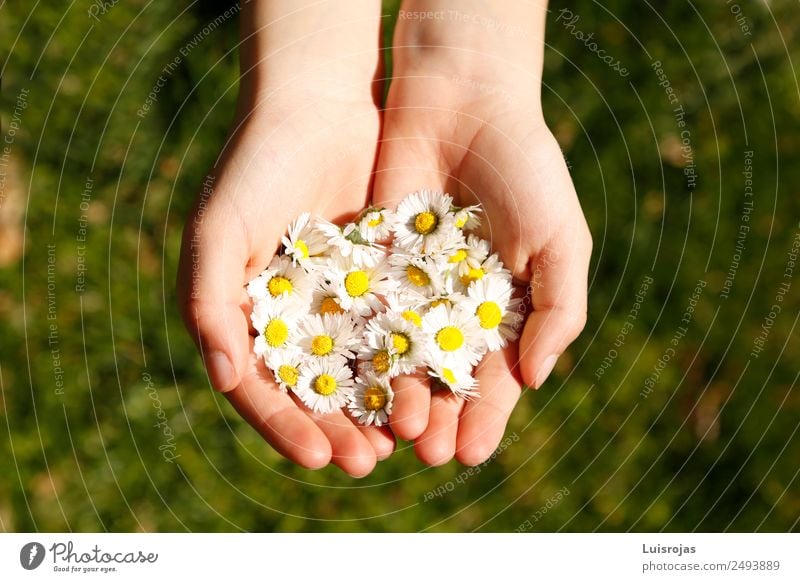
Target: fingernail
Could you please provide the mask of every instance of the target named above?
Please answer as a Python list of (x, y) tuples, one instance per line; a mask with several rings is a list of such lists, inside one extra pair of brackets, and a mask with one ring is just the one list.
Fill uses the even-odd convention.
[(554, 354), (547, 357), (542, 363), (536, 379), (536, 384), (535, 388), (538, 390), (544, 383), (547, 379), (552, 371), (559, 356)]
[(229, 391), (234, 387), (230, 385), (232, 383), (234, 371), (229, 359), (223, 352), (215, 351), (209, 354), (207, 358), (207, 369), (212, 384), (215, 389), (221, 392)]

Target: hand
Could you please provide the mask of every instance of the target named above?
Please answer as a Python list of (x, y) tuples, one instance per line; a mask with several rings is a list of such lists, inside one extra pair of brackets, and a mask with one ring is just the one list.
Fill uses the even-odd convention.
[[(343, 45), (349, 38), (339, 39), (338, 54), (348, 59), (345, 67), (302, 53), (299, 63), (285, 64), (276, 56), (262, 61), (253, 53), (275, 54), (268, 44), (243, 47), (239, 116), (230, 137), (204, 185), (185, 229), (179, 272), (178, 293), (184, 319), (199, 348), (214, 387), (223, 392), (242, 416), (281, 454), (307, 468), (320, 468), (332, 461), (351, 476), (364, 476), (393, 451), (395, 439), (389, 429), (358, 426), (342, 411), (327, 415), (314, 414), (290, 395), (279, 390), (261, 361), (255, 358), (249, 333), (249, 300), (243, 287), (266, 267), (277, 250), (289, 222), (305, 211), (336, 221), (348, 219), (366, 205), (375, 158), (381, 122), (373, 94), (373, 80), (377, 70), (377, 7), (369, 51)], [(248, 29), (277, 20), (276, 14), (254, 14), (256, 10), (276, 9), (282, 3), (250, 3), (243, 17), (243, 37), (265, 41)], [(313, 36), (304, 30), (307, 19), (291, 20), (304, 9), (290, 2), (282, 7), (294, 12), (282, 19), (282, 33), (302, 38), (307, 51), (314, 48)], [(278, 52), (292, 45), (292, 38), (279, 38), (277, 32), (270, 37)], [(335, 21), (348, 20), (339, 9)], [(363, 22), (366, 12), (354, 5)], [(361, 67), (360, 58), (370, 60)]]
[[(488, 239), (517, 282), (530, 283), (533, 307), (519, 341), (498, 352), (489, 352), (477, 370), (481, 397), (468, 403), (446, 391), (430, 392), (428, 381), (423, 376), (397, 378), (393, 385), (396, 393), (391, 426), (397, 437), (414, 441), (418, 458), (431, 465), (445, 464), (454, 456), (463, 464), (474, 465), (488, 459), (502, 438), (509, 417), (520, 395), (520, 381), (537, 389), (547, 378), (557, 358), (585, 326), (587, 305), (587, 272), (593, 243), (560, 148), (543, 121), (540, 108), (536, 61), (497, 67), (490, 56), (493, 47), (470, 47), (484, 58), (464, 63), (452, 46), (438, 40), (439, 29), (420, 30), (421, 25), (399, 22), (395, 40), (395, 72), (387, 101), (375, 189), (376, 203), (393, 206), (406, 194), (420, 188), (446, 190), (460, 207), (480, 202), (484, 209), (481, 237)], [(445, 47), (431, 48), (439, 42)]]

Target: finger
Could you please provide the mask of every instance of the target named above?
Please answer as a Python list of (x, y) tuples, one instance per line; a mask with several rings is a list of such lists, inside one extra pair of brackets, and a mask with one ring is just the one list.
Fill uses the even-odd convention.
[(348, 414), (348, 418), (367, 440), (371, 445), (378, 461), (384, 460), (391, 456), (395, 449), (396, 443), (394, 435), (388, 426), (384, 425), (380, 427), (374, 426), (365, 426), (360, 424), (357, 419)]
[(430, 416), (427, 428), (415, 441), (415, 451), (419, 459), (428, 465), (435, 466), (443, 465), (451, 460), (455, 456), (459, 416), (464, 405), (464, 399), (443, 388), (431, 396)]
[(318, 469), (327, 465), (331, 459), (331, 445), (325, 433), (300, 409), (292, 398), (278, 388), (261, 365), (257, 366), (253, 355), (250, 359), (249, 370), (245, 373), (240, 385), (225, 394), (227, 398), (245, 420), (254, 427), (275, 450), (291, 461), (309, 469)]
[(413, 440), (420, 436), (428, 425), (431, 401), (430, 382), (426, 373), (418, 373), (411, 375), (403, 375), (396, 378), (392, 381), (392, 388), (394, 392), (393, 409), (389, 420), (391, 428), (396, 436), (404, 440)]
[(248, 257), (247, 244), (240, 228), (230, 228), (230, 224), (239, 225), (238, 218), (230, 206), (217, 204), (212, 208), (203, 192), (193, 215), (187, 223), (182, 246), (178, 280), (178, 296), (184, 321), (199, 350), (214, 388), (222, 392), (233, 390), (240, 384), (248, 361), (248, 321), (242, 309), (242, 290)]
[[(369, 474), (375, 467), (377, 460), (375, 451), (369, 440), (348, 419), (343, 411), (339, 410), (328, 414), (320, 414), (305, 410), (308, 416), (326, 436), (331, 446), (331, 461), (352, 477), (360, 478)], [(301, 402), (297, 406), (303, 406)]]
[(592, 246), (591, 239), (586, 223), (582, 220), (572, 227), (559, 233), (535, 259), (531, 267), (532, 276), (531, 287), (533, 310), (528, 317), (520, 342), (520, 364), (523, 378), (526, 384), (537, 389), (542, 385), (552, 370), (558, 357), (579, 334), (585, 326), (587, 315), (588, 272)]
[(517, 347), (513, 345), (501, 351), (489, 352), (476, 370), (476, 377), (479, 383), (480, 397), (466, 402), (460, 417), (457, 438), (456, 457), (459, 462), (466, 465), (477, 465), (487, 460), (497, 448), (504, 434), (508, 420), (519, 398), (521, 391), (521, 380), (516, 360)]

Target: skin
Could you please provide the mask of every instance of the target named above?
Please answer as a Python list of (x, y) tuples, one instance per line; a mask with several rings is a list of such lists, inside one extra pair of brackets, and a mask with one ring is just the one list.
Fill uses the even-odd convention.
[(468, 402), (444, 390), (432, 394), (425, 378), (400, 378), (393, 384), (397, 394), (390, 427), (399, 438), (415, 441), (416, 456), (429, 465), (441, 465), (455, 458), (471, 466), (485, 461), (497, 447), (521, 391), (521, 383), (537, 388), (544, 382), (556, 359), (581, 332), (586, 322), (588, 265), (591, 253), (591, 237), (560, 148), (543, 121), (540, 97), (545, 6), (518, 2), (459, 2), (457, 12), (451, 2), (406, 0), (403, 10), (439, 13), (444, 20), (399, 18), (394, 41), (395, 71), (387, 100), (375, 189), (376, 202), (391, 206), (422, 185), (450, 193), (460, 207), (480, 202), (484, 210), (481, 237), (488, 239), (519, 285), (531, 282), (533, 311), (528, 316), (520, 339), (502, 351), (488, 354), (477, 371), (482, 397)]
[[(405, 1), (403, 11), (434, 10), (450, 15), (450, 21), (399, 19), (394, 42), (395, 72), (384, 112), (378, 105), (382, 93), (379, 42), (380, 3), (372, 0), (340, 2), (284, 1), (246, 3), (242, 13), (241, 86), (236, 121), (185, 228), (177, 285), (183, 317), (208, 369), (210, 381), (275, 449), (295, 463), (314, 469), (333, 463), (352, 476), (364, 476), (395, 450), (395, 436), (413, 441), (419, 459), (434, 466), (456, 458), (464, 464), (477, 464), (489, 457), (500, 441), (523, 383), (539, 388), (555, 360), (582, 330), (586, 316), (586, 282), (592, 241), (560, 150), (542, 119), (539, 102), (545, 7), (517, 2), (459, 2), (457, 15), (448, 3)], [(243, 287), (270, 263), (289, 222), (304, 210), (337, 222), (351, 218), (371, 200), (390, 207), (419, 187), (446, 190), (462, 205), (480, 202), (484, 208), (482, 232), (521, 285), (531, 281), (533, 304), (519, 342), (486, 357), (478, 370), (482, 398), (468, 402), (439, 391), (432, 395), (425, 379), (404, 376), (394, 381), (395, 403), (390, 428), (361, 427), (342, 411), (324, 416), (311, 413), (291, 395), (279, 391), (262, 364), (253, 357), (249, 325), (249, 302)]]

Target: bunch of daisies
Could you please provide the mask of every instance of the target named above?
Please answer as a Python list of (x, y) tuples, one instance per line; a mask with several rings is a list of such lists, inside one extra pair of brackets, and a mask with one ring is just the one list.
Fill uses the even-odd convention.
[(345, 407), (363, 424), (383, 425), (392, 411), (393, 394), (390, 379), (425, 368), (436, 384), (466, 398), (478, 396), (478, 384), (472, 370), (486, 352), (500, 350), (516, 338), (521, 319), (519, 299), (512, 297), (511, 275), (485, 240), (472, 233), (479, 224), (479, 206), (455, 207), (451, 195), (424, 190), (408, 195), (393, 212), (381, 207), (366, 208), (354, 221), (341, 226), (303, 214), (292, 223), (282, 241), (282, 252), (274, 257), (267, 269), (247, 285), (253, 302), (252, 322), (258, 334), (253, 345), (256, 355), (263, 358), (281, 389), (293, 391), (308, 408), (323, 414)]

